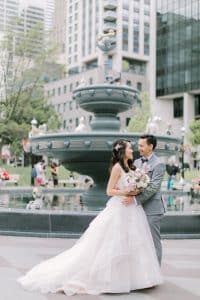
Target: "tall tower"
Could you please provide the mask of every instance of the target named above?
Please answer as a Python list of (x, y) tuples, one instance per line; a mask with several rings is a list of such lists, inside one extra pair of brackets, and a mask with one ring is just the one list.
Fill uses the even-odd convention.
[(54, 15), (53, 22), (53, 26), (54, 40), (58, 46), (59, 58), (59, 62), (63, 64), (66, 64), (66, 14), (67, 0), (61, 0), (57, 1), (55, 0)]
[(11, 28), (13, 21), (13, 20), (17, 18), (19, 13), (19, 0), (1, 0), (0, 3), (0, 31), (3, 32)]
[(39, 33), (39, 35), (35, 41), (36, 45), (35, 44), (34, 51), (36, 52), (40, 51), (44, 46), (44, 24), (45, 20), (44, 15), (44, 10), (42, 7), (31, 5), (26, 5), (28, 6), (23, 6), (20, 12), (19, 18), (20, 16), (20, 22), (18, 25), (17, 30), (19, 30), (25, 34), (30, 30), (36, 26), (38, 25)]
[(124, 71), (128, 71), (136, 73), (140, 70), (141, 74), (146, 72), (147, 67), (150, 57), (150, 37), (151, 17), (155, 17), (152, 10), (152, 5), (150, 0), (102, 0), (80, 0), (76, 1), (67, 1), (66, 14), (67, 12), (66, 27), (66, 43), (67, 47), (66, 52), (68, 60), (68, 65), (69, 69), (75, 70), (81, 66), (86, 68), (97, 64), (101, 64), (102, 59), (101, 55), (96, 46), (98, 34), (104, 32), (108, 32), (110, 28), (116, 31), (116, 40), (117, 46), (115, 51), (110, 56), (110, 62), (112, 65), (113, 69), (119, 72)]
[[(71, 92), (82, 80), (88, 84), (104, 82), (104, 78), (102, 70), (103, 60), (103, 53), (97, 48), (97, 41), (99, 34), (108, 33), (111, 29), (115, 31), (115, 36), (116, 48), (109, 52), (108, 62), (109, 68), (109, 72), (115, 78), (121, 78), (121, 83), (131, 86), (147, 93), (151, 96), (153, 89), (150, 85), (150, 78), (155, 77), (153, 73), (155, 70), (155, 57), (152, 63), (152, 58), (155, 51), (155, 33), (151, 25), (155, 26), (155, 0), (68, 0), (66, 3), (66, 60), (68, 77), (61, 81), (49, 83), (46, 87), (47, 96), (50, 98), (50, 102), (60, 114), (63, 119), (63, 127), (72, 130), (77, 126), (80, 114), (87, 114), (86, 112), (79, 110), (73, 101)], [(130, 119), (135, 111), (131, 110), (120, 114), (122, 126), (125, 129)], [(86, 115), (86, 119), (90, 122), (92, 115)]]
[(57, 1), (51, 0), (45, 0), (44, 11), (45, 24), (44, 27), (45, 31), (50, 31), (50, 33), (53, 29), (54, 22), (54, 18), (55, 4), (61, 1), (62, 0)]
[(156, 53), (157, 57), (156, 76), (156, 94), (157, 98), (153, 109), (158, 111), (163, 119), (167, 122), (171, 123), (174, 133), (180, 136), (182, 126), (186, 131), (186, 137), (188, 136), (190, 123), (195, 118), (200, 119), (200, 45), (199, 40), (200, 20), (200, 4), (199, 0), (187, 1), (157, 0), (157, 46)]

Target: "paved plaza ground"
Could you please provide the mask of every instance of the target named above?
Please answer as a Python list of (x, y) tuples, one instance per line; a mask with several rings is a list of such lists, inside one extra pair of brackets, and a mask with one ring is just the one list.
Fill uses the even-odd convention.
[(125, 300), (174, 300), (178, 299), (185, 300), (200, 300), (200, 240), (163, 240), (163, 248), (164, 252), (162, 268), (165, 281), (163, 285), (155, 288), (143, 290), (126, 294), (106, 294), (98, 296), (94, 296), (84, 295), (68, 297), (62, 294), (54, 294), (42, 295), (39, 293), (32, 293), (24, 291), (15, 280), (33, 266), (41, 261), (57, 254), (67, 249), (73, 245), (75, 240), (70, 239), (42, 238), (20, 237), (0, 236), (0, 300), (62, 300), (66, 299), (81, 300), (110, 300), (108, 299)]

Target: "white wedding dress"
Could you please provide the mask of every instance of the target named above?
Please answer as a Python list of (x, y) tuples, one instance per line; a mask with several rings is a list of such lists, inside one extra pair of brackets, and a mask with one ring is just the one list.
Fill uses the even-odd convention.
[[(145, 214), (143, 210), (142, 206), (133, 204), (126, 206), (121, 203), (123, 197), (117, 196), (113, 196), (107, 203), (106, 207), (90, 224), (88, 228), (79, 240), (75, 244), (72, 248), (60, 254), (37, 265), (24, 276), (17, 280), (24, 288), (31, 291), (38, 290), (43, 293), (63, 291), (66, 295), (81, 294), (120, 293), (127, 293), (132, 290), (141, 289), (154, 286), (162, 283), (162, 278), (154, 247), (152, 238)], [(123, 190), (125, 172), (123, 171), (118, 183), (118, 188)]]

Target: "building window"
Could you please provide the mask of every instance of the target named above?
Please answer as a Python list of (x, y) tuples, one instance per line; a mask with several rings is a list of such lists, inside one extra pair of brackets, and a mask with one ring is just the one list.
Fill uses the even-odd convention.
[(58, 94), (60, 97), (61, 92), (61, 88), (59, 86), (58, 90)]
[(64, 94), (66, 94), (67, 90), (67, 86), (65, 84), (64, 86)]
[(140, 91), (142, 91), (142, 83), (141, 82), (137, 82), (137, 89)]
[(79, 85), (79, 81), (76, 82), (76, 87), (80, 86)]
[(79, 119), (77, 117), (75, 121), (76, 127), (79, 125)]
[(128, 126), (131, 119), (129, 116), (127, 119), (126, 117), (126, 128)]
[(178, 118), (183, 117), (183, 97), (179, 97), (181, 98), (174, 98), (173, 101), (174, 117), (174, 118)]
[(72, 110), (73, 109), (72, 105), (72, 101), (70, 101), (69, 104), (69, 110)]
[(135, 44), (137, 43), (134, 43), (134, 50), (133, 48), (134, 53), (139, 53), (139, 43)]
[(66, 110), (66, 103), (63, 103), (63, 112), (67, 111)]
[(144, 47), (144, 53), (145, 55), (149, 55), (149, 52), (150, 50), (148, 45)]
[(122, 38), (123, 40), (122, 44), (123, 50), (127, 51), (128, 49), (128, 27), (123, 27), (123, 33), (121, 34), (123, 34)]
[(50, 96), (50, 91), (48, 89), (47, 94), (48, 99)]
[(57, 107), (57, 112), (60, 112), (60, 104), (58, 104)]
[(71, 82), (70, 87), (70, 92), (74, 91), (73, 90), (73, 84)]
[(122, 61), (122, 68), (123, 72), (129, 72), (140, 75), (145, 75), (146, 73), (146, 62), (144, 62), (132, 59), (126, 58), (124, 57)]
[(52, 92), (52, 96), (55, 96), (55, 89), (53, 89)]
[(63, 128), (66, 128), (66, 120), (63, 120)]
[(89, 78), (89, 84), (91, 84), (92, 86), (93, 82), (93, 78)]
[(196, 95), (195, 98), (195, 116), (198, 117), (196, 116), (200, 117), (200, 95)]
[(131, 86), (132, 84), (130, 80), (126, 80), (126, 85)]

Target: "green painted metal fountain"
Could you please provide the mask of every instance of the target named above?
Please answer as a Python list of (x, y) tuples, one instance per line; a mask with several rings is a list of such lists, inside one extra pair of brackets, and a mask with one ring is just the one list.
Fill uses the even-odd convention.
[[(94, 118), (91, 123), (91, 130), (87, 132), (81, 132), (49, 133), (31, 137), (31, 152), (37, 155), (46, 155), (50, 157), (58, 158), (63, 165), (68, 169), (72, 171), (76, 171), (81, 174), (86, 174), (92, 177), (95, 183), (93, 187), (83, 194), (83, 200), (94, 202), (107, 199), (105, 192), (108, 175), (108, 171), (111, 154), (112, 145), (115, 140), (120, 138), (129, 139), (132, 144), (134, 152), (134, 156), (138, 157), (137, 148), (137, 141), (140, 135), (136, 133), (125, 133), (120, 131), (120, 122), (118, 116), (119, 113), (129, 110), (134, 105), (140, 101), (140, 96), (138, 91), (128, 86), (113, 84), (106, 80), (105, 82), (97, 85), (79, 86), (73, 93), (73, 97), (80, 107), (85, 110), (94, 114)], [(157, 154), (161, 156), (167, 156), (175, 154), (178, 149), (179, 139), (169, 136), (158, 136)], [(105, 57), (104, 63), (105, 65), (105, 79), (108, 78), (108, 55), (109, 51), (114, 49), (115, 45), (111, 31), (107, 34), (103, 34), (99, 39), (98, 46), (104, 53)]]

